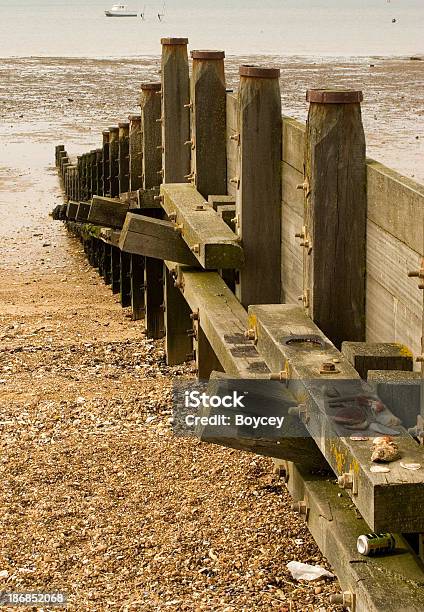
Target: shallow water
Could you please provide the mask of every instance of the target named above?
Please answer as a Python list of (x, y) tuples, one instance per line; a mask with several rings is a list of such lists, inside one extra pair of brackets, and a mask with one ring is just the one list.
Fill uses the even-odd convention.
[[(324, 55), (340, 56), (373, 54), (391, 56), (424, 52), (424, 14), (422, 0), (289, 0), (216, 0), (212, 3), (205, 0), (166, 0), (163, 10), (163, 0), (125, 0), (129, 7), (146, 13), (146, 19), (111, 19), (104, 16), (104, 10), (111, 7), (114, 0), (0, 0), (0, 56), (41, 56), (124, 57), (158, 54), (160, 36), (188, 36), (193, 48), (221, 48), (233, 54)], [(165, 12), (164, 20), (161, 24), (157, 18), (157, 12)]]

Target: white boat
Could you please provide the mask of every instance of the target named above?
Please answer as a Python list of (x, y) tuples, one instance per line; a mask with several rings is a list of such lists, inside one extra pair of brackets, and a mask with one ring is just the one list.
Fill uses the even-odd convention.
[(128, 10), (128, 6), (127, 5), (119, 4), (114, 4), (111, 9), (105, 11), (105, 15), (108, 17), (138, 17), (137, 12), (131, 11)]

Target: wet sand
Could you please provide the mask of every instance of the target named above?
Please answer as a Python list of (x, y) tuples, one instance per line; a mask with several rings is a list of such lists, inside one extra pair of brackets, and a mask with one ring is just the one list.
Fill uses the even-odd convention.
[[(87, 263), (80, 244), (47, 214), (62, 197), (53, 163), (54, 145), (62, 141), (73, 154), (98, 144), (101, 129), (136, 111), (140, 80), (158, 80), (158, 59), (133, 61), (35, 59), (3, 61), (1, 69), (0, 190), (0, 426), (2, 443), (0, 475), (3, 484), (0, 495), (0, 590), (66, 590), (72, 611), (192, 610), (247, 611), (332, 610), (328, 595), (338, 588), (336, 583), (309, 584), (293, 582), (285, 564), (291, 559), (326, 565), (302, 521), (290, 511), (290, 500), (281, 483), (273, 476), (269, 460), (173, 437), (169, 425), (171, 380), (192, 374), (189, 368), (166, 368), (162, 343), (145, 340), (140, 322), (134, 323)], [(370, 155), (424, 181), (421, 88), (424, 62), (368, 60), (359, 62), (315, 64), (292, 60), (282, 72), (283, 113), (305, 119), (305, 88), (338, 82), (365, 89), (364, 116)], [(256, 58), (228, 61), (228, 82), (236, 84), (237, 64)]]

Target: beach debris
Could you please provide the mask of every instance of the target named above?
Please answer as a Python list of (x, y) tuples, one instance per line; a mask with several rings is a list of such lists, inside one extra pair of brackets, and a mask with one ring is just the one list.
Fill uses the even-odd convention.
[(422, 468), (420, 463), (405, 463), (401, 462), (400, 465), (403, 468), (412, 471), (416, 471)]
[(4, 579), (8, 578), (9, 574), (8, 570), (1, 570), (0, 573), (0, 579)]
[(368, 441), (369, 439), (369, 437), (365, 436), (352, 436), (351, 435), (350, 440), (355, 441)]
[(372, 556), (383, 555), (392, 552), (395, 548), (395, 539), (391, 533), (371, 533), (359, 536), (357, 540), (357, 549), (360, 554), (366, 556)]
[(317, 580), (323, 578), (335, 578), (334, 574), (333, 574), (324, 568), (320, 566), (314, 566), (300, 562), (296, 561), (291, 561), (286, 565), (295, 580), (305, 580), (310, 581)]
[(381, 436), (373, 439), (374, 449), (371, 456), (371, 460), (374, 462), (391, 462), (396, 460), (400, 458), (400, 455), (398, 446), (393, 440), (392, 436)]
[(386, 473), (390, 472), (390, 469), (388, 467), (380, 465), (374, 465), (370, 467), (370, 472), (375, 473)]

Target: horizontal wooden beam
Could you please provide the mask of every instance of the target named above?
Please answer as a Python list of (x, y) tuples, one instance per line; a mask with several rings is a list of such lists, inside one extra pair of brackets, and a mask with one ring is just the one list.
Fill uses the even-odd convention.
[(121, 228), (125, 220), (125, 217), (129, 209), (129, 204), (120, 201), (119, 199), (100, 196), (93, 196), (90, 211), (88, 218), (88, 223), (104, 227)]
[(135, 213), (127, 213), (125, 221), (121, 233), (119, 244), (120, 249), (125, 252), (151, 257), (164, 260), (171, 260), (179, 263), (197, 267), (199, 265), (197, 260), (181, 237), (180, 233), (176, 231), (176, 227), (174, 223), (149, 217)]
[(371, 529), (355, 512), (347, 495), (340, 496), (339, 490), (329, 479), (327, 475), (312, 475), (303, 467), (287, 464), (286, 469), (287, 488), (296, 502), (305, 502), (304, 510), (308, 527), (323, 554), (328, 560), (338, 577), (343, 591), (352, 593), (355, 598), (355, 605), (348, 608), (357, 612), (417, 612), (422, 610), (423, 594), (423, 572), (422, 565), (405, 540), (399, 535), (395, 535), (396, 548), (393, 553), (374, 557), (364, 557), (357, 552), (356, 543), (359, 536), (369, 533)]
[(192, 251), (203, 268), (208, 269), (215, 269), (242, 268), (244, 263), (243, 251), (237, 237), (225, 223), (222, 219), (204, 199), (201, 195), (191, 184), (165, 184), (161, 186), (162, 205), (168, 215), (173, 215), (174, 219), (181, 230), (181, 235)]
[(91, 206), (91, 204), (87, 202), (79, 202), (78, 209), (75, 217), (75, 221), (80, 222), (85, 222), (87, 221)]
[[(195, 431), (200, 440), (265, 456), (276, 458), (287, 458), (315, 469), (328, 467), (318, 448), (308, 434), (302, 423), (288, 412), (296, 403), (291, 393), (278, 382), (267, 380), (237, 379), (221, 372), (213, 372), (205, 390), (210, 395), (217, 395), (221, 397), (235, 392), (245, 396), (243, 408), (205, 407), (200, 411), (199, 416), (208, 417), (208, 424), (199, 423)], [(235, 415), (248, 418), (277, 416), (284, 419), (280, 428), (272, 426), (258, 425), (256, 428), (236, 425)], [(213, 425), (210, 418), (216, 416), (225, 417), (227, 425)]]
[(145, 209), (145, 208), (149, 209), (161, 208), (161, 205), (157, 198), (159, 195), (159, 188), (152, 188), (150, 189), (139, 189), (137, 193), (138, 193), (138, 208)]
[[(400, 426), (396, 428), (400, 434), (395, 438), (402, 458), (389, 464), (389, 473), (375, 473), (370, 471), (374, 437), (384, 432), (384, 428), (379, 427), (382, 419), (392, 420), (394, 416), (387, 408), (377, 415), (369, 408), (364, 418), (368, 426), (356, 429), (346, 427), (334, 419), (340, 415), (340, 406), (346, 415), (352, 413), (352, 406), (345, 397), (373, 396), (371, 390), (352, 366), (298, 306), (282, 304), (249, 307), (249, 328), (251, 337), (255, 337), (258, 350), (272, 372), (279, 373), (304, 409), (300, 416), (336, 475), (354, 481), (346, 489), (363, 517), (374, 531), (415, 532), (424, 532), (424, 470), (410, 471), (403, 468), (400, 462), (424, 464), (424, 449)], [(351, 440), (354, 435), (368, 438), (363, 441)], [(391, 429), (395, 431), (393, 423)]]
[(231, 195), (208, 195), (208, 203), (215, 211), (219, 212), (220, 207), (229, 205), (233, 205), (235, 208), (235, 197)]

